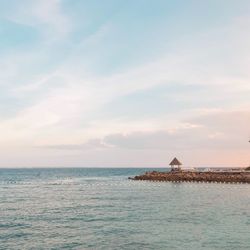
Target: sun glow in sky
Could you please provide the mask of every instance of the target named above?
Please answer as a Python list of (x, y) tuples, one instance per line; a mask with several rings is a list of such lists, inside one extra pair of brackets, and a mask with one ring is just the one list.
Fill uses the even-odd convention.
[(0, 167), (47, 167), (51, 166), (112, 167), (165, 167), (175, 155), (187, 166), (247, 166), (250, 162), (250, 146), (248, 142), (250, 134), (250, 1), (246, 0), (174, 0), (97, 0), (0, 0), (0, 139)]

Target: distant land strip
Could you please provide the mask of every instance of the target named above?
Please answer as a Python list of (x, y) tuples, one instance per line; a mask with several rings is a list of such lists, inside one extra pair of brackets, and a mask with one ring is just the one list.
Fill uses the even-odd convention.
[(154, 171), (150, 172), (145, 172), (144, 174), (137, 176), (133, 177), (129, 177), (129, 179), (134, 180), (160, 181), (183, 182), (208, 182), (229, 183), (249, 183), (250, 185), (250, 171), (246, 171), (232, 172), (223, 171), (218, 172), (214, 171), (203, 172), (201, 171), (179, 171), (163, 172)]

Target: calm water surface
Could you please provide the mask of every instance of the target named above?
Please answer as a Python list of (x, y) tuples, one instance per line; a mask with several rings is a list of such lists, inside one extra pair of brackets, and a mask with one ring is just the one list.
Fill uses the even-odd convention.
[(156, 249), (250, 249), (250, 184), (217, 184), (195, 183), (173, 183), (130, 181), (126, 177), (143, 173), (146, 169), (0, 169), (0, 249)]

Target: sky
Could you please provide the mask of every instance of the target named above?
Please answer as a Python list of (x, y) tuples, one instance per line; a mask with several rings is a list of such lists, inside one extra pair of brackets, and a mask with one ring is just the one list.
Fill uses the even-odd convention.
[(0, 167), (166, 167), (175, 155), (186, 167), (245, 167), (250, 165), (250, 72), (250, 1), (246, 0), (153, 0), (12, 0), (0, 0)]

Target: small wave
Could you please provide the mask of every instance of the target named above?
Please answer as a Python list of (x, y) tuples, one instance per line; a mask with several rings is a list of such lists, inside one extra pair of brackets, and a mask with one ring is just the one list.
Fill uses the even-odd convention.
[(76, 178), (72, 179), (74, 178), (66, 178), (64, 179), (58, 179), (45, 182), (44, 184), (51, 185), (70, 185), (79, 184), (79, 180), (78, 182)]

